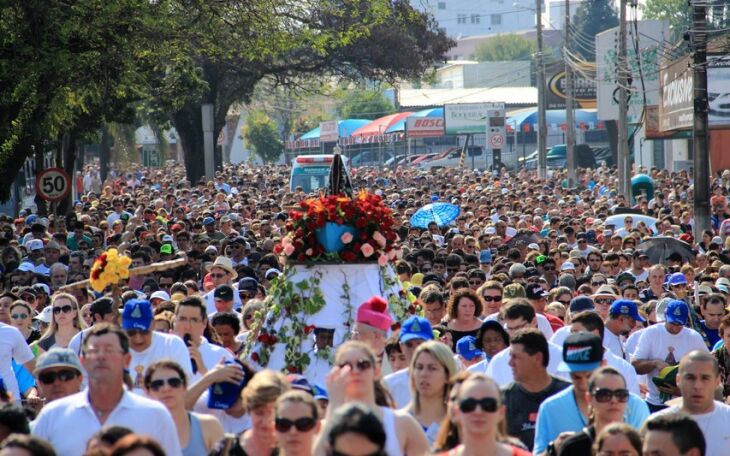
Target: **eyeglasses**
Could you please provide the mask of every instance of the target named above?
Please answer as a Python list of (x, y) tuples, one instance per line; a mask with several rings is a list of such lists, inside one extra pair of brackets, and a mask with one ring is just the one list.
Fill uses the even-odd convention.
[(158, 379), (150, 381), (149, 388), (153, 391), (159, 391), (166, 383), (170, 387), (175, 389), (180, 388), (183, 384), (182, 378), (176, 377), (171, 377), (166, 379)]
[(48, 385), (53, 384), (57, 379), (63, 382), (69, 381), (75, 378), (79, 375), (77, 371), (71, 370), (60, 370), (62, 371), (50, 372), (43, 372), (38, 374), (38, 380), (42, 383)]
[(151, 332), (148, 330), (130, 329), (126, 329), (128, 330), (125, 330), (129, 338), (130, 337), (134, 337), (138, 335), (146, 336)]
[(597, 402), (602, 403), (610, 402), (612, 397), (615, 397), (618, 402), (624, 403), (628, 401), (630, 395), (628, 389), (619, 389), (613, 390), (602, 388), (598, 388), (593, 392), (593, 396)]
[(591, 282), (591, 285), (595, 287), (596, 286), (600, 286), (605, 285), (608, 283), (606, 282), (598, 281), (596, 282)]
[(543, 271), (555, 271), (556, 269), (556, 267), (554, 266), (544, 266), (543, 269)]
[(496, 296), (485, 295), (484, 294), (483, 299), (485, 302), (498, 302), (502, 300), (502, 296)]
[(28, 318), (30, 316), (27, 314), (21, 313), (19, 314), (12, 314), (11, 317), (12, 319), (19, 320), (24, 320)]
[(74, 309), (72, 305), (65, 305), (63, 306), (53, 307), (53, 314), (57, 315), (61, 313), (69, 313), (74, 310)]
[(569, 306), (570, 304), (570, 300), (560, 300), (556, 301), (559, 302), (566, 306)]
[(372, 361), (365, 359), (361, 359), (353, 363), (348, 361), (337, 365), (341, 368), (346, 366), (350, 367), (352, 371), (358, 371), (360, 372), (369, 370), (372, 366)]
[(291, 420), (284, 418), (275, 418), (275, 427), (276, 431), (282, 433), (286, 433), (290, 431), (293, 426), (299, 432), (307, 432), (313, 429), (316, 425), (316, 420), (312, 417), (303, 417), (295, 420)]
[(498, 407), (498, 403), (496, 399), (491, 397), (485, 397), (487, 398), (477, 399), (471, 398), (463, 399), (459, 404), (459, 409), (464, 413), (471, 413), (475, 411), (478, 405), (484, 412), (491, 413), (495, 413)]
[(448, 268), (448, 267), (445, 269), (449, 272), (456, 272), (460, 269), (458, 268)]

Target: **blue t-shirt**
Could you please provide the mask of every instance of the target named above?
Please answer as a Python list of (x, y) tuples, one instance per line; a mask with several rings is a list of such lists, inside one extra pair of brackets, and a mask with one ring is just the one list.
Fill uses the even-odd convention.
[(703, 331), (707, 338), (710, 347), (713, 347), (721, 338), (719, 334), (719, 329), (710, 329), (706, 327), (704, 319), (700, 323)]
[[(587, 417), (583, 416), (579, 409), (574, 396), (574, 387), (571, 386), (550, 397), (541, 404), (538, 411), (534, 443), (533, 454), (539, 454), (545, 451), (549, 443), (559, 436), (563, 432), (577, 432), (588, 425)], [(649, 415), (648, 405), (638, 396), (632, 393), (628, 401), (624, 417), (624, 421), (636, 429), (640, 428)]]
[(36, 386), (36, 384), (33, 376), (23, 365), (17, 364), (15, 360), (12, 360), (12, 367), (18, 384), (19, 390), (21, 394), (25, 394), (31, 388)]

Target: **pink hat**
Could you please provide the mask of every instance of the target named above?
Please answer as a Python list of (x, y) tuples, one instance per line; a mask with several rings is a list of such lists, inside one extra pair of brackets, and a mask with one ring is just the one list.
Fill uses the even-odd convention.
[(388, 303), (382, 298), (378, 296), (373, 296), (361, 305), (357, 311), (356, 321), (382, 330), (387, 332), (390, 328), (392, 323), (392, 319), (388, 312)]

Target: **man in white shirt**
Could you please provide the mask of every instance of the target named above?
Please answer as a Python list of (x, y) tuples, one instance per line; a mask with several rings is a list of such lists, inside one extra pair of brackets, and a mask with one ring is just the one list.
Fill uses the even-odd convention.
[(676, 405), (661, 411), (657, 414), (665, 414), (681, 412), (689, 414), (698, 424), (704, 435), (707, 446), (705, 456), (716, 456), (727, 455), (730, 442), (730, 429), (727, 425), (730, 421), (730, 406), (715, 400), (715, 390), (719, 380), (719, 370), (716, 358), (711, 354), (705, 351), (691, 351), (680, 360), (677, 383), (681, 393), (681, 405)]
[(165, 334), (152, 330), (153, 317), (151, 304), (148, 300), (132, 299), (126, 302), (122, 315), (122, 327), (129, 339), (130, 364), (130, 373), (134, 387), (134, 392), (143, 394), (144, 374), (148, 366), (157, 361), (164, 359), (170, 359), (181, 365), (189, 380), (193, 378), (192, 366), (188, 351), (183, 340), (175, 335)]
[(156, 439), (167, 456), (178, 456), (182, 454), (175, 425), (169, 412), (161, 403), (126, 391), (124, 387), (124, 370), (130, 363), (129, 341), (123, 330), (108, 324), (101, 324), (93, 327), (84, 342), (81, 361), (89, 377), (89, 388), (78, 393), (55, 401), (43, 408), (35, 422), (33, 434), (50, 442), (58, 454), (66, 456), (79, 456), (84, 454), (87, 442), (92, 435), (104, 426), (124, 426), (139, 434)]
[(608, 317), (605, 322), (604, 345), (615, 355), (625, 360), (629, 361), (629, 355), (626, 351), (625, 346), (625, 341), (637, 322), (645, 322), (638, 312), (638, 309), (634, 301), (624, 299), (620, 299), (612, 303), (609, 309)]
[(192, 374), (189, 383), (193, 383), (222, 360), (233, 360), (234, 356), (225, 348), (212, 344), (203, 336), (208, 322), (205, 306), (199, 296), (190, 296), (179, 302), (176, 308), (173, 329), (174, 336), (177, 340), (184, 341), (182, 344), (185, 349), (186, 357), (188, 364), (192, 363)]
[[(425, 317), (413, 316), (405, 320), (401, 328), (399, 338), (399, 342), (402, 352), (406, 357), (409, 366), (410, 365), (412, 357), (417, 347), (422, 343), (429, 340), (433, 340), (433, 333), (431, 325)], [(392, 395), (398, 409), (405, 407), (411, 401), (409, 382), (409, 368), (405, 368), (384, 377), (383, 382)]]
[[(231, 285), (238, 275), (233, 266), (230, 258), (222, 256), (218, 256), (213, 264), (207, 268), (215, 288), (224, 284)], [(216, 312), (215, 299), (214, 294), (215, 290), (212, 290), (203, 296), (206, 307), (206, 316)], [(234, 293), (234, 309), (240, 309), (242, 305), (240, 297), (238, 293)]]
[[(694, 350), (709, 351), (703, 339), (697, 332), (684, 326), (687, 322), (689, 314), (689, 308), (685, 302), (678, 300), (672, 300), (667, 305), (665, 315), (665, 323), (651, 326), (642, 331), (636, 350), (632, 356), (632, 364), (639, 375), (646, 374), (651, 378), (658, 375), (664, 367), (676, 365), (684, 355)], [(647, 400), (651, 412), (656, 412), (665, 408), (664, 402), (671, 396), (680, 394), (678, 390), (665, 387), (660, 391), (654, 382), (648, 382), (649, 394)]]

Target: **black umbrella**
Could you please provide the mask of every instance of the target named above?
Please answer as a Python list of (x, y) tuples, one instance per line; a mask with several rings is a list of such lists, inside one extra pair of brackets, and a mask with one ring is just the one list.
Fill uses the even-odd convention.
[(668, 257), (675, 253), (679, 254), (682, 258), (682, 262), (688, 262), (695, 258), (695, 254), (691, 246), (687, 243), (672, 237), (662, 236), (657, 236), (643, 242), (637, 246), (637, 250), (644, 251), (649, 258), (653, 265), (663, 263), (668, 265)]
[(328, 195), (333, 195), (344, 194), (352, 198), (353, 196), (353, 187), (351, 178), (347, 169), (344, 164), (342, 157), (336, 147), (332, 164), (330, 168)]

